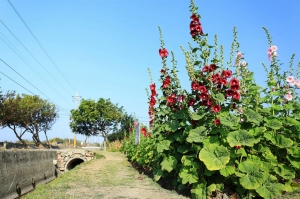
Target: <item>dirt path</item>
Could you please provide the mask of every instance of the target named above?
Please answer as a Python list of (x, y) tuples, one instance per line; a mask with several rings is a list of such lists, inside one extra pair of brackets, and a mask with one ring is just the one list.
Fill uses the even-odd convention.
[(95, 160), (81, 165), (60, 177), (47, 185), (41, 185), (43, 186), (41, 190), (36, 190), (23, 198), (78, 198), (82, 199), (97, 198), (138, 198), (143, 199), (150, 198), (157, 199), (186, 198), (173, 191), (166, 190), (162, 188), (145, 175), (141, 175), (134, 169), (132, 167), (123, 154), (118, 152), (99, 152), (106, 157), (104, 158)]

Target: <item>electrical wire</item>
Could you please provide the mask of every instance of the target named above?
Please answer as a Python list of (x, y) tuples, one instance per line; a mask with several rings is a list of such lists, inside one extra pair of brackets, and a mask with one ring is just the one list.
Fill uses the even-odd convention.
[(45, 48), (42, 45), (34, 34), (31, 30), (27, 24), (21, 16), (13, 5), (10, 1), (11, 0), (7, 0), (16, 13), (22, 21), (26, 27), (32, 35), (42, 49), (53, 64), (62, 76), (71, 87), (75, 90), (77, 90), (73, 88), (75, 87), (73, 87), (62, 73), (55, 63), (54, 62), (53, 60), (47, 52)]
[(0, 21), (2, 24), (14, 37), (24, 48), (35, 60), (47, 73), (57, 84), (65, 90), (68, 94), (72, 96), (72, 94), (63, 87), (49, 72), (36, 58), (24, 45), (15, 35), (4, 23), (1, 19)]
[[(5, 36), (0, 32), (0, 34), (2, 34), (2, 36), (4, 36), (8, 41), (19, 53), (19, 55), (5, 40), (0, 36), (0, 37), (3, 41), (4, 42), (5, 42), (10, 49), (15, 52), (20, 59), (22, 59), (27, 66), (31, 68), (31, 70), (33, 70), (38, 77), (51, 88), (54, 93), (58, 95), (61, 99), (63, 99), (66, 104), (70, 104), (66, 101), (65, 100), (65, 99), (60, 96), (53, 88), (54, 87), (51, 87), (49, 83), (45, 81), (45, 79), (40, 76), (42, 75), (37, 72), (39, 71), (37, 71), (31, 66), (27, 63), (29, 61), (27, 60), (25, 61), (24, 59), (27, 59), (13, 46)], [(23, 59), (23, 58), (20, 55), (21, 55), (25, 58)]]

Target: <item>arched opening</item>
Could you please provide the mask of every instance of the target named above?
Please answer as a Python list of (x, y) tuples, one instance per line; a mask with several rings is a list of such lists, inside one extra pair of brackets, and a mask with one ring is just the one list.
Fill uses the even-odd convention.
[(70, 170), (77, 166), (78, 165), (84, 162), (86, 160), (79, 158), (74, 158), (70, 160), (69, 160), (66, 165), (65, 170), (65, 172)]

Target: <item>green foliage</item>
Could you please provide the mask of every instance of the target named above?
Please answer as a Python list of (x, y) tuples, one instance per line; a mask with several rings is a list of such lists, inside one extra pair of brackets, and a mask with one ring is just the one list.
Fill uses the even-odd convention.
[[(146, 139), (151, 145), (151, 149), (145, 150), (153, 156), (148, 156), (151, 163), (147, 168), (152, 168), (155, 180), (165, 180), (180, 190), (190, 190), (192, 198), (206, 198), (216, 191), (221, 191), (225, 188), (234, 187), (235, 191), (239, 193), (242, 198), (261, 197), (266, 198), (274, 198), (285, 192), (291, 192), (300, 188), (292, 180), (300, 177), (300, 151), (299, 147), (300, 137), (300, 107), (299, 98), (295, 93), (296, 86), (286, 84), (286, 73), (280, 74), (280, 69), (275, 54), (269, 55), (271, 62), (270, 67), (264, 66), (267, 73), (267, 83), (265, 89), (255, 83), (253, 72), (249, 71), (247, 62), (243, 62), (245, 58), (239, 51), (240, 45), (237, 39), (237, 33), (234, 27), (234, 40), (232, 44), (227, 70), (223, 66), (223, 48), (220, 56), (222, 60), (218, 60), (217, 45), (212, 46), (208, 44), (207, 34), (197, 33), (192, 37), (197, 46), (189, 45), (190, 52), (182, 48), (186, 61), (186, 69), (191, 82), (191, 91), (183, 90), (176, 74), (176, 62), (172, 53), (173, 71), (167, 67), (166, 57), (162, 57), (163, 68), (160, 77), (162, 96), (150, 95), (149, 113), (153, 114), (152, 129), (152, 135)], [(197, 18), (197, 8), (192, 1), (190, 8), (193, 14), (192, 18)], [(270, 35), (266, 30), (271, 49), (276, 49), (272, 44)], [(137, 150), (144, 151), (147, 145), (141, 144)], [(137, 161), (143, 159), (147, 155), (145, 151), (144, 156), (135, 156)], [(161, 49), (165, 48), (160, 29)], [(215, 49), (214, 57), (209, 56), (211, 47)], [(292, 95), (292, 100), (287, 99), (286, 95)], [(128, 148), (127, 154), (133, 150)], [(153, 106), (153, 97), (156, 101)]]

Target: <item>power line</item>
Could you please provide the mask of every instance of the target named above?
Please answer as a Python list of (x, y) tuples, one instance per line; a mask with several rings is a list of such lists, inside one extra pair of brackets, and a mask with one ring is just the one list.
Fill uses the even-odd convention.
[(65, 77), (57, 66), (54, 62), (53, 60), (42, 45), (34, 34), (31, 30), (27, 24), (23, 19), (16, 9), (15, 8), (10, 1), (11, 0), (7, 0), (16, 13), (22, 21), (26, 27), (32, 35), (42, 49), (53, 64), (57, 69), (59, 72), (70, 86), (75, 90), (74, 88)]
[[(33, 95), (36, 96), (36, 94), (35, 94), (28, 89), (23, 86), (8, 76), (2, 72), (0, 70), (0, 74), (1, 73), (9, 79), (17, 84), (26, 90)], [(68, 112), (66, 110), (58, 106), (58, 108), (61, 108), (59, 109), (66, 111), (64, 112)]]
[(14, 82), (29, 92), (34, 95), (35, 95), (35, 94), (20, 84), (11, 78), (7, 76), (7, 75), (0, 71), (0, 73), (1, 73), (12, 81)]
[(14, 37), (24, 48), (35, 60), (48, 74), (49, 75), (53, 78), (51, 79), (55, 79), (53, 80), (64, 89), (68, 94), (72, 96), (72, 94), (63, 87), (49, 72), (36, 58), (24, 45), (13, 33), (4, 23), (1, 19), (0, 21), (2, 24)]
[(0, 58), (0, 62), (1, 61), (7, 66), (21, 77), (32, 86), (45, 96), (51, 101), (55, 104), (56, 104), (54, 101), (40, 90), (30, 82), (19, 73), (15, 70), (13, 68)]
[[(22, 53), (19, 52), (9, 41), (0, 31), (0, 34), (2, 34), (2, 36), (4, 36), (8, 41), (19, 53), (19, 55), (5, 40), (0, 36), (0, 37), (3, 41), (4, 42), (6, 43), (9, 48), (15, 52), (20, 59), (22, 59), (27, 66), (31, 68), (31, 70), (33, 70), (39, 78), (51, 88), (54, 93), (55, 93), (61, 98), (68, 104), (69, 103), (65, 101), (65, 99), (60, 96), (53, 88), (54, 87), (49, 86), (51, 85), (47, 83), (49, 82), (44, 81), (46, 80), (41, 77), (41, 74), (37, 73), (39, 72), (37, 71), (31, 66), (27, 63), (29, 61), (27, 60), (25, 61), (24, 59), (26, 59), (22, 54)], [(20, 55), (21, 55), (25, 58), (23, 59), (23, 58)]]

